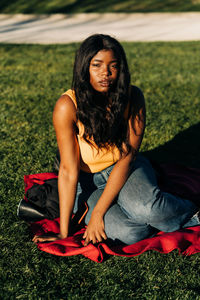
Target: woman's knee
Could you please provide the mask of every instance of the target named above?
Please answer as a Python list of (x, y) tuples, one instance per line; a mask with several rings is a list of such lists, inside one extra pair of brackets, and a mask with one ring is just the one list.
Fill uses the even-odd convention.
[[(148, 185), (149, 186), (137, 185), (136, 187), (132, 187), (131, 184), (128, 186), (125, 186), (120, 192), (117, 201), (118, 204), (121, 208), (129, 217), (130, 218), (135, 220), (139, 223), (148, 223), (150, 214), (152, 213), (153, 204), (159, 196), (161, 192), (160, 193), (160, 189), (156, 186), (152, 186)], [(132, 185), (134, 185), (133, 181)]]
[(149, 225), (145, 224), (124, 224), (124, 227), (120, 226), (120, 228), (117, 227), (114, 231), (110, 228), (106, 228), (105, 232), (106, 232), (108, 238), (112, 239), (115, 242), (121, 242), (128, 245), (133, 244), (142, 240), (146, 238), (148, 238), (152, 236), (157, 232), (156, 229), (155, 229)]
[(148, 161), (144, 157), (139, 157), (135, 162), (132, 172), (124, 185), (121, 190), (118, 197), (118, 202), (120, 206), (128, 212), (134, 211), (139, 209), (141, 212), (144, 208), (144, 213), (146, 210), (146, 206), (157, 197), (157, 195), (160, 191), (158, 187), (156, 177), (153, 169)]
[(118, 204), (114, 204), (108, 211), (104, 216), (105, 232), (108, 238), (112, 239), (115, 242), (119, 242), (119, 241), (125, 244), (131, 244), (135, 243), (152, 235), (155, 230), (150, 225), (142, 223), (134, 223), (133, 220), (129, 219), (127, 215), (122, 211)]

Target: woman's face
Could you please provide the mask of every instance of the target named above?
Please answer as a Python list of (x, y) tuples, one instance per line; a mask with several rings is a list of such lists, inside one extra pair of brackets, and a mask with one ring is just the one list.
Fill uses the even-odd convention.
[(118, 73), (118, 62), (112, 50), (100, 50), (92, 59), (90, 63), (89, 70), (90, 79), (90, 83), (94, 90), (101, 93), (106, 94), (115, 83), (117, 79)]

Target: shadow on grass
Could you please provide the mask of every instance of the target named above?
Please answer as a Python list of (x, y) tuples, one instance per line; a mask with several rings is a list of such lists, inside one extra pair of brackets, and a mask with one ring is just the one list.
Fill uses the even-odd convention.
[[(189, 291), (191, 291), (196, 292), (194, 293), (200, 295), (200, 287), (196, 286), (198, 287), (196, 287), (189, 285), (188, 284), (187, 289)], [(198, 299), (199, 299), (199, 298), (198, 297)]]
[(35, 13), (66, 13), (89, 12), (151, 12), (186, 11), (199, 11), (200, 7), (199, 3), (194, 1), (188, 0), (185, 1), (177, 0), (170, 1), (166, 0), (161, 1), (157, 0), (147, 0), (143, 1), (133, 0), (109, 0), (111, 1), (104, 0), (100, 1), (92, 0), (71, 0), (73, 1), (65, 0), (61, 1), (57, 0), (49, 0), (45, 1), (37, 0), (24, 1), (20, 0), (2, 0), (0, 4), (0, 12), (7, 13), (28, 13), (26, 14)]
[(144, 155), (151, 159), (156, 161), (160, 163), (165, 162), (173, 162), (189, 166), (194, 167), (200, 168), (200, 122), (183, 131), (178, 134), (170, 141), (152, 150), (143, 152)]

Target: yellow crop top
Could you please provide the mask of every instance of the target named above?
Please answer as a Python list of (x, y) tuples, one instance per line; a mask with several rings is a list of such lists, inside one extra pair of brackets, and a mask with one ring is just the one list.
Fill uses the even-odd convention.
[[(90, 139), (91, 144), (87, 143), (83, 138), (84, 129), (84, 125), (78, 120), (77, 125), (79, 132), (77, 136), (80, 150), (80, 169), (86, 172), (93, 173), (99, 172), (106, 168), (110, 166), (119, 160), (120, 157), (120, 153), (117, 147), (113, 147), (109, 149), (104, 148), (100, 149), (97, 149), (97, 145), (95, 148), (95, 145), (94, 141)], [(77, 107), (77, 104), (74, 91), (70, 89), (70, 90), (66, 91), (63, 95), (68, 95), (72, 100), (75, 106)], [(94, 146), (90, 145), (93, 144)], [(126, 111), (125, 114), (126, 116)]]

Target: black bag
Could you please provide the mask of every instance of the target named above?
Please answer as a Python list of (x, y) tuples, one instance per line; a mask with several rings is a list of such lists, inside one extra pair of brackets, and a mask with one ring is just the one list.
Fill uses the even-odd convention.
[[(17, 213), (18, 217), (25, 221), (30, 222), (34, 222), (39, 221), (43, 219), (54, 219), (59, 217), (59, 207), (58, 184), (58, 178), (53, 178), (55, 179), (50, 179), (46, 180), (44, 184), (40, 185), (41, 184), (35, 184), (27, 191), (25, 196), (27, 200), (22, 199), (19, 204)], [(84, 218), (88, 210), (88, 206), (86, 202), (82, 201), (76, 214), (72, 216), (71, 224), (72, 228), (74, 226), (80, 225), (84, 223)]]
[(40, 220), (45, 218), (48, 219), (54, 219), (59, 217), (59, 207), (58, 186), (58, 182), (57, 178), (53, 179), (48, 179), (43, 185), (35, 184), (27, 191), (25, 196), (28, 201), (22, 199), (18, 207), (18, 216), (23, 220), (32, 222)]

